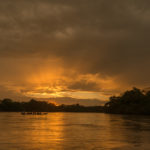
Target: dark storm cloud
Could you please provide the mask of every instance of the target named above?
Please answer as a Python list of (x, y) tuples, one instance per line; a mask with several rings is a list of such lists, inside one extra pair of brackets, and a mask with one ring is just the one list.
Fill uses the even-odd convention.
[[(150, 24), (150, 12), (149, 8), (150, 2), (146, 0), (93, 0), (76, 0), (72, 1), (66, 0), (9, 0), (4, 1), (0, 0), (0, 56), (7, 62), (11, 58), (23, 58), (28, 62), (28, 58), (36, 57), (48, 59), (55, 57), (62, 59), (64, 67), (68, 69), (70, 68), (78, 70), (78, 74), (93, 74), (100, 73), (104, 78), (108, 76), (110, 77), (117, 76), (118, 78), (118, 82), (122, 82), (122, 80), (132, 85), (148, 86), (150, 82), (149, 78), (150, 74), (149, 68), (150, 64), (150, 44), (149, 40)], [(72, 83), (69, 88), (90, 90), (90, 87), (98, 89), (95, 85), (89, 84), (83, 85), (81, 81), (80, 84)], [(31, 66), (33, 65), (31, 61)]]
[(99, 84), (97, 84), (95, 80), (95, 82), (89, 82), (86, 80), (79, 80), (81, 81), (73, 82), (69, 85), (68, 84), (68, 89), (71, 90), (87, 91), (91, 91), (98, 92), (101, 90)]

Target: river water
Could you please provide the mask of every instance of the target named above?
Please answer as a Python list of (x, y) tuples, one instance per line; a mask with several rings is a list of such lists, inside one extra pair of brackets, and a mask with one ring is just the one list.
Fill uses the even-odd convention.
[(98, 113), (50, 113), (47, 115), (38, 115), (40, 116), (32, 115), (22, 115), (19, 113), (0, 113), (0, 150), (150, 150), (150, 116), (137, 116), (121, 115), (117, 115)]

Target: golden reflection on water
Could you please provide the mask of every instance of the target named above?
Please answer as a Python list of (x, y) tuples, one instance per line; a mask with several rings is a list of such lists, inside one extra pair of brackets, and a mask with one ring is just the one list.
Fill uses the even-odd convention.
[(150, 117), (143, 117), (115, 115), (95, 113), (50, 113), (47, 115), (35, 116), (37, 115), (27, 115), (23, 116), (19, 113), (0, 113), (0, 134), (1, 132), (0, 141), (0, 145), (2, 150), (15, 150), (19, 149), (24, 150), (69, 150), (73, 149), (82, 150), (126, 150), (143, 149), (145, 150), (150, 148), (149, 140), (150, 138)]
[[(45, 148), (47, 147), (47, 143), (53, 147), (61, 148), (60, 142), (61, 144), (63, 141), (63, 137), (64, 131), (63, 133), (64, 127), (63, 129), (64, 119), (63, 121), (64, 114), (62, 113), (51, 113), (47, 116), (27, 116), (28, 117), (33, 119), (33, 120), (30, 125), (32, 129), (30, 133), (30, 136), (28, 140), (31, 141), (36, 144), (35, 148), (37, 147), (44, 146)], [(33, 118), (34, 117), (34, 120)]]

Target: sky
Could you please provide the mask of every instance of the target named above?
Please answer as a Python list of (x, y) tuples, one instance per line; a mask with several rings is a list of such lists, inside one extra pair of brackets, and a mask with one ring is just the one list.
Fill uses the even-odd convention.
[(149, 40), (150, 22), (150, 10), (149, 8), (150, 2), (146, 0), (73, 0), (5, 0), (0, 0), (0, 98), (5, 98), (7, 97), (22, 100), (29, 97), (38, 98), (62, 98), (67, 97), (71, 99), (97, 99), (103, 101), (107, 101), (110, 96), (118, 94), (133, 87), (146, 88), (150, 87), (150, 44)]

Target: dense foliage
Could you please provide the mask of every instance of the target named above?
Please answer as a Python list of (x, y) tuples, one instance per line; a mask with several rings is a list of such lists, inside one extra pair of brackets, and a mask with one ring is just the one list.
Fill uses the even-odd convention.
[(78, 104), (72, 105), (62, 105), (56, 106), (55, 104), (46, 102), (47, 101), (37, 101), (33, 99), (28, 102), (15, 102), (10, 99), (3, 99), (5, 100), (1, 100), (0, 105), (0, 111), (15, 112), (19, 112), (23, 111), (30, 112), (102, 112), (103, 107), (101, 106), (87, 106), (89, 107), (82, 106)]
[(142, 91), (139, 89), (135, 88), (131, 89), (133, 90), (127, 91), (120, 96), (116, 96), (110, 97), (110, 98), (109, 102), (105, 104), (105, 112), (109, 113), (113, 113), (128, 114), (150, 114), (150, 91), (144, 92), (146, 91)]

